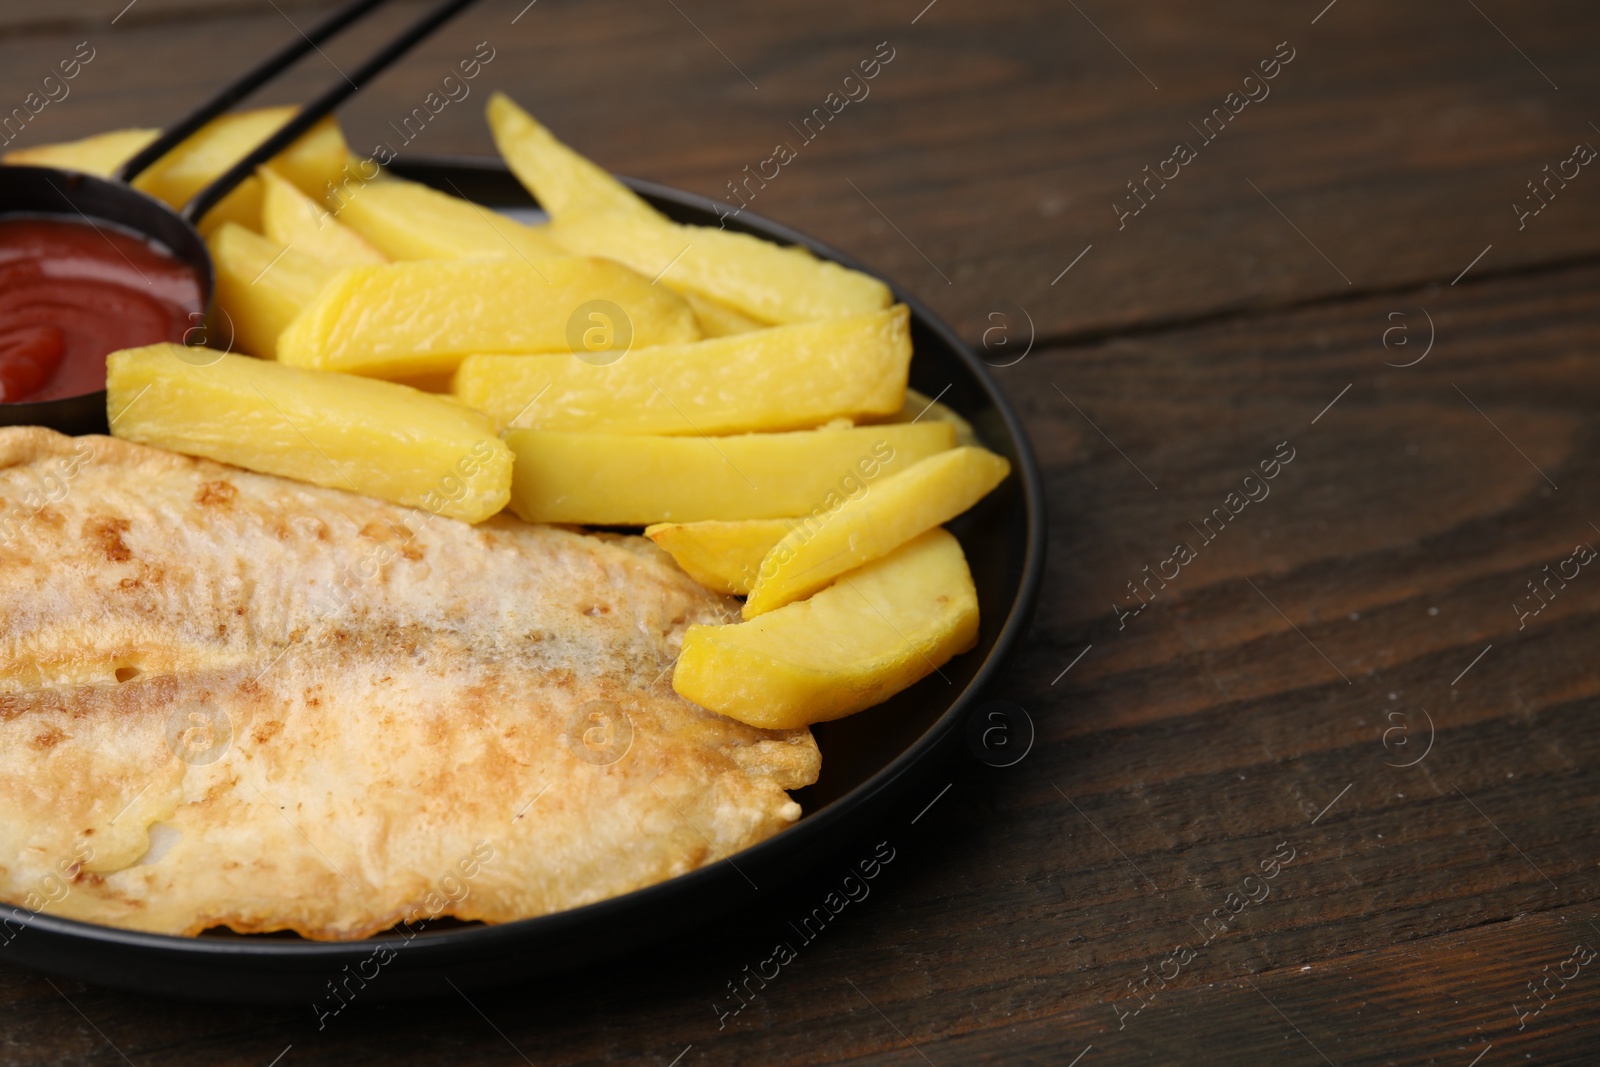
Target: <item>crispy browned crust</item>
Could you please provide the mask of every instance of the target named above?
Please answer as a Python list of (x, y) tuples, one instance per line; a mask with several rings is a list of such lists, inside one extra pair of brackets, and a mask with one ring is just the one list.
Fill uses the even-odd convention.
[(249, 933), (288, 929), (316, 939), (351, 939), (434, 914), (499, 922), (573, 907), (651, 884), (738, 851), (793, 823), (800, 810), (784, 791), (815, 781), (820, 757), (808, 731), (761, 731), (702, 710), (672, 693), (669, 672), (687, 624), (731, 619), (733, 604), (695, 585), (649, 542), (496, 519), (476, 527), (400, 507), (102, 437), (68, 438), (40, 428), (0, 429), (0, 899), (60, 915), (143, 930), (190, 934), (218, 925)]

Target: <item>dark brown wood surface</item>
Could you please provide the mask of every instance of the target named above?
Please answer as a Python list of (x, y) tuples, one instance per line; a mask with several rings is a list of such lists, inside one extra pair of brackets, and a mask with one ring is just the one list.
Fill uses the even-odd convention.
[[(697, 945), (653, 953), (572, 982), (392, 1006), (358, 1004), (319, 1032), (310, 1008), (250, 1008), (158, 1001), (0, 966), (0, 1063), (641, 1063), (1439, 1064), (1600, 1063), (1600, 959), (1579, 967), (1574, 946), (1600, 947), (1600, 670), (1600, 576), (1587, 567), (1536, 602), (1527, 588), (1584, 542), (1600, 545), (1600, 174), (1586, 166), (1520, 229), (1513, 205), (1581, 142), (1600, 144), (1600, 10), (1578, 2), (1191, 4), (941, 0), (890, 4), (494, 1), (467, 15), (347, 109), (355, 145), (376, 139), (480, 39), (498, 50), (479, 86), (506, 88), (607, 167), (711, 195), (759, 161), (882, 40), (896, 50), (866, 99), (851, 105), (750, 206), (857, 254), (926, 299), (985, 351), (1028, 424), (1046, 471), (1052, 529), (1049, 571), (1034, 633), (998, 693), (1026, 707), (1039, 737), (1015, 767), (951, 766), (948, 791), (881, 827), (897, 856), (878, 881), (739, 1014), (718, 1022), (726, 984), (783, 933), (784, 908), (741, 917)], [(97, 58), (18, 144), (161, 121), (315, 15), (316, 4), (100, 0), (66, 8), (0, 3), (0, 103), (19, 99), (76, 41), (92, 40)], [(1123, 229), (1110, 206), (1233, 90), (1286, 40), (1295, 59)], [(476, 100), (446, 110), (412, 147), (426, 153), (489, 151)], [(315, 56), (265, 99), (294, 100), (376, 31)], [(1136, 599), (1127, 586), (1167, 567), (1181, 541), (1195, 557)], [(1210, 542), (1197, 529), (1217, 507), (1236, 514)], [(1293, 452), (1269, 483), (1244, 480), (1261, 462)]]

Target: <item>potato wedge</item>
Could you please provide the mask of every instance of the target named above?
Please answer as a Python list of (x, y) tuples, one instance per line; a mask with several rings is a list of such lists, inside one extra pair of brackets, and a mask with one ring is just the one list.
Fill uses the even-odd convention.
[(368, 183), (340, 197), (336, 217), (393, 260), (517, 257), (532, 260), (568, 255), (567, 251), (547, 235), (543, 227), (530, 226), (480, 206), (413, 181), (391, 178)]
[(132, 128), (105, 132), (76, 141), (46, 144), (13, 150), (0, 157), (0, 163), (52, 167), (103, 177), (111, 177), (121, 165), (155, 139), (161, 131), (155, 129)]
[(762, 729), (792, 729), (849, 715), (878, 703), (913, 684), (976, 643), (979, 613), (976, 592), (959, 542), (945, 530), (934, 529), (840, 579), (808, 600), (794, 603), (748, 622), (723, 626), (689, 626), (674, 672), (674, 690), (700, 706)]
[(636, 349), (603, 366), (570, 356), (470, 355), (461, 362), (452, 388), (457, 398), (506, 425), (553, 430), (651, 434), (722, 434), (814, 428), (832, 419), (893, 411), (901, 408), (911, 353), (908, 309), (900, 306), (882, 312), (772, 328), (711, 340)]
[(637, 347), (697, 340), (700, 334), (691, 311), (680, 298), (620, 265), (606, 260), (569, 257), (532, 262), (513, 260), (403, 261), (380, 266), (348, 268), (336, 277), (279, 337), (278, 359), (291, 365), (379, 377), (406, 378), (453, 372), (464, 356), (475, 353), (574, 352), (596, 335), (598, 349)]
[(257, 172), (263, 186), (262, 219), (264, 235), (279, 244), (336, 268), (386, 263), (388, 258), (353, 230), (339, 222), (318, 200), (314, 200), (269, 167), (263, 167)]
[(656, 210), (603, 169), (556, 139), (544, 126), (502, 92), (494, 92), (487, 103), (486, 114), (496, 146), (512, 171), (553, 219), (577, 212), (619, 212), (665, 220)]
[(279, 363), (169, 344), (120, 351), (108, 357), (108, 411), (115, 436), (258, 471), (372, 496), (470, 522), (482, 521), (502, 509), (509, 496), (513, 457), (484, 417), (452, 401), (391, 383), (284, 366)]
[(713, 227), (684, 226), (668, 220), (614, 177), (564, 144), (503, 93), (493, 94), (486, 109), (497, 146), (513, 172), (553, 218), (550, 234), (573, 254), (602, 256), (620, 261), (676, 290), (705, 297), (764, 324), (791, 323), (882, 309), (893, 301), (888, 287), (870, 276), (819, 259), (799, 247), (784, 247), (744, 234)]
[(379, 165), (375, 158), (362, 156), (354, 152), (347, 152), (346, 157), (336, 176), (323, 184), (320, 189), (302, 189), (338, 215), (344, 204), (359, 192), (373, 185), (386, 183), (396, 179)]
[(756, 582), (742, 611), (747, 620), (801, 599), (828, 585), (839, 575), (885, 555), (914, 538), (964, 512), (1004, 480), (1011, 468), (1004, 458), (980, 448), (960, 447), (925, 458), (895, 475), (871, 485), (867, 491), (818, 520), (804, 518), (763, 558)]
[(707, 588), (728, 595), (746, 596), (755, 583), (762, 560), (796, 523), (794, 518), (734, 521), (705, 521), (690, 523), (663, 523), (648, 526), (643, 533), (669, 554), (685, 573)]
[(623, 525), (790, 517), (830, 511), (866, 483), (908, 467), (919, 459), (954, 446), (954, 431), (944, 423), (719, 437), (677, 437), (512, 430), (505, 438), (517, 457), (511, 507), (525, 521)]
[(685, 291), (681, 293), (694, 312), (704, 336), (709, 338), (736, 335), (765, 328), (767, 324), (752, 318), (733, 308), (709, 297), (690, 291)]
[[(133, 186), (178, 209), (185, 205), (192, 197), (293, 116), (294, 107), (276, 107), (226, 114), (208, 124), (136, 178)], [(159, 134), (155, 129), (127, 129), (108, 132), (76, 141), (39, 145), (6, 153), (3, 162), (27, 165), (53, 166), (108, 177)], [(321, 197), (324, 187), (337, 180), (350, 154), (337, 122), (331, 117), (317, 124), (271, 162), (276, 171), (307, 193)], [(207, 234), (228, 220), (258, 231), (261, 226), (261, 185), (254, 177), (241, 184), (202, 220), (201, 231)]]
[(900, 411), (886, 417), (872, 417), (862, 421), (871, 424), (900, 423), (925, 420), (931, 420), (948, 422), (955, 428), (958, 444), (965, 446), (982, 446), (972, 424), (953, 409), (929, 396), (908, 387), (904, 405)]
[(228, 221), (215, 229), (207, 239), (215, 269), (215, 335), (225, 340), (232, 337), (232, 350), (268, 359), (274, 358), (278, 336), (336, 273), (336, 269)]
[(614, 212), (561, 216), (551, 223), (550, 235), (573, 254), (602, 256), (620, 261), (674, 289), (710, 297), (751, 318), (771, 324), (800, 322), (883, 309), (893, 301), (889, 288), (873, 277), (815, 257), (803, 248), (777, 245), (750, 235), (708, 227), (689, 226), (646, 216)]
[[(182, 206), (295, 115), (294, 107), (276, 107), (227, 114), (213, 120), (135, 179), (134, 186), (177, 208)], [(340, 177), (350, 152), (337, 123), (332, 117), (319, 122), (270, 162), (275, 171), (312, 196), (320, 196), (326, 186)], [(260, 181), (251, 177), (235, 189), (201, 221), (201, 233), (207, 233), (228, 220), (260, 232), (262, 193)]]
[[(952, 516), (968, 507), (960, 503), (963, 493), (974, 501), (988, 491), (982, 484), (1002, 481), (1009, 466), (1004, 459), (978, 449), (959, 445), (956, 449), (925, 458), (881, 485), (886, 492), (874, 499), (890, 511), (885, 527), (870, 526), (860, 541), (849, 540), (849, 534), (861, 534), (861, 496), (853, 513), (840, 509), (802, 518), (655, 524), (643, 533), (670, 554), (684, 571), (707, 588), (730, 595), (751, 596), (755, 609), (745, 606), (744, 617), (751, 618), (768, 610), (785, 582), (797, 579), (815, 589), (830, 583), (839, 571), (836, 559), (851, 568), (863, 561), (854, 555), (896, 536), (887, 524), (908, 527), (927, 517), (929, 505), (950, 511)], [(822, 581), (806, 571), (814, 557), (820, 573), (832, 572)], [(780, 543), (802, 559), (772, 553)], [(838, 548), (838, 557), (826, 554)]]

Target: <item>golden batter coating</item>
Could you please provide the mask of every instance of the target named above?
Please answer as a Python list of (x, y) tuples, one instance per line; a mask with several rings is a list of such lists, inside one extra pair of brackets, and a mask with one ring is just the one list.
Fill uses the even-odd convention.
[(500, 922), (558, 911), (644, 887), (739, 851), (794, 823), (801, 809), (784, 791), (815, 782), (821, 758), (809, 731), (762, 731), (705, 711), (672, 692), (670, 670), (688, 624), (734, 620), (737, 603), (703, 590), (648, 541), (496, 519), (477, 525), (104, 437), (69, 438), (41, 428), (0, 428), (0, 900), (52, 914), (148, 931), (190, 934), (218, 925), (249, 933), (286, 929), (317, 939), (354, 939), (431, 914)]

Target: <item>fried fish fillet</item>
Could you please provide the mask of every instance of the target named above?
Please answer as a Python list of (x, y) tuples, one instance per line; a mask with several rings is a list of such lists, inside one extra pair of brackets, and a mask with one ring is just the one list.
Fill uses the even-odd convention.
[(821, 757), (808, 731), (765, 732), (702, 710), (671, 691), (670, 669), (688, 624), (734, 619), (735, 603), (701, 589), (648, 541), (496, 519), (479, 526), (103, 437), (70, 438), (38, 428), (0, 429), (0, 899), (38, 911), (135, 929), (188, 935), (219, 925), (247, 933), (289, 929), (315, 939), (351, 939), (436, 914), (498, 922), (549, 913), (643, 887), (739, 851), (794, 823), (801, 809), (784, 791), (814, 782)]

